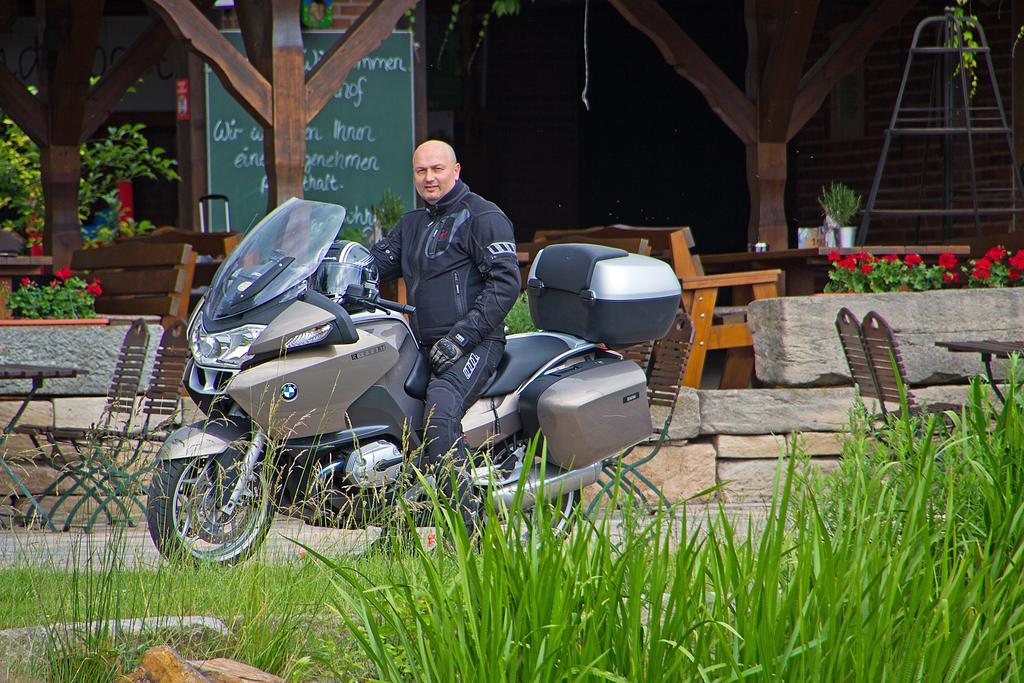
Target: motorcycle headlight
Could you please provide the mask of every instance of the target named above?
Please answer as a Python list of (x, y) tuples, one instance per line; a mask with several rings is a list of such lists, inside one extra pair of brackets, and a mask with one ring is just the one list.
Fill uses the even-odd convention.
[(252, 344), (265, 329), (266, 325), (246, 325), (216, 333), (208, 333), (200, 322), (195, 327), (190, 340), (191, 351), (197, 363), (204, 365), (217, 365), (235, 368), (239, 367), (247, 354)]

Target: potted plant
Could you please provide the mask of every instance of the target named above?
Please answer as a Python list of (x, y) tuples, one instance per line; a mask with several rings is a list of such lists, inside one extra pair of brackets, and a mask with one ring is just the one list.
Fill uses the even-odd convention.
[[(105, 137), (87, 142), (81, 147), (82, 173), (79, 189), (79, 218), (82, 223), (94, 215), (96, 219), (84, 240), (86, 246), (98, 246), (120, 236), (140, 236), (154, 227), (147, 221), (136, 222), (128, 210), (126, 184), (137, 178), (179, 180), (174, 167), (177, 161), (167, 157), (163, 147), (151, 147), (143, 134), (144, 126), (140, 124), (125, 124), (107, 129)], [(44, 211), (38, 148), (12, 120), (5, 117), (0, 122), (0, 229), (12, 230), (22, 235), (29, 250), (41, 250)]]
[(859, 210), (861, 205), (861, 196), (851, 188), (842, 183), (833, 182), (827, 187), (823, 186), (818, 201), (824, 213), (824, 223), (822, 228), (827, 246), (852, 247), (856, 230), (851, 224), (852, 219)]
[(52, 324), (56, 321), (72, 320), (92, 323), (106, 320), (96, 318), (95, 299), (103, 293), (99, 280), (94, 278), (89, 283), (77, 276), (73, 276), (70, 269), (65, 268), (58, 271), (49, 283), (43, 286), (27, 276), (21, 279), (20, 286), (8, 295), (6, 303), (12, 314), (23, 320), (46, 321), (46, 324)]

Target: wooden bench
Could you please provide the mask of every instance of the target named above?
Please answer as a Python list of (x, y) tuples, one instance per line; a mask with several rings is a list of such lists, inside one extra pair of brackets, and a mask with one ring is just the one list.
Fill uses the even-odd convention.
[(212, 282), (213, 277), (225, 258), (237, 247), (243, 235), (236, 232), (204, 233), (180, 229), (172, 226), (162, 226), (141, 240), (148, 243), (185, 243), (191, 246), (196, 255), (196, 264), (191, 287), (192, 291), (190, 299), (189, 311), (193, 310), (199, 299)]
[(146, 240), (128, 240), (103, 247), (72, 252), (71, 267), (75, 273), (99, 279), (104, 294), (96, 299), (97, 313), (136, 315), (159, 315), (164, 327), (169, 327), (175, 320), (188, 318), (189, 302), (197, 256), (191, 246), (183, 243), (153, 243)]
[[(753, 340), (746, 323), (746, 304), (753, 300), (778, 296), (781, 271), (776, 269), (705, 275), (698, 256), (692, 253), (694, 241), (689, 227), (646, 227), (617, 224), (609, 226), (600, 226), (574, 231), (540, 230), (535, 235), (535, 241), (555, 238), (566, 241), (574, 239), (645, 239), (651, 249), (651, 255), (667, 261), (672, 265), (683, 289), (682, 302), (694, 325), (695, 339), (684, 378), (684, 386), (699, 388), (708, 350), (726, 350), (726, 357), (719, 389), (745, 388), (751, 383), (754, 367)], [(720, 307), (720, 290), (727, 290), (732, 294), (732, 307)]]

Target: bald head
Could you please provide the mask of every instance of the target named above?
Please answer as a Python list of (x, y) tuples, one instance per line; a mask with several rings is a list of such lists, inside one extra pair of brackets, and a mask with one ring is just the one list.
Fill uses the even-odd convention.
[(461, 168), (457, 161), (454, 149), (447, 143), (437, 140), (423, 142), (413, 153), (413, 162), (414, 182), (418, 193), (428, 204), (435, 204), (450, 191), (458, 179)]

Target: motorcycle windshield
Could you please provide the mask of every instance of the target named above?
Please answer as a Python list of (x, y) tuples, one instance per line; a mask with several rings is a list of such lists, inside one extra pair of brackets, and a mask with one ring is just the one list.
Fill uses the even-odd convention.
[(275, 209), (249, 231), (217, 271), (206, 298), (205, 312), (215, 320), (241, 314), (275, 299), (292, 290), (299, 294), (297, 285), (313, 274), (342, 227), (346, 209), (336, 205), (292, 198)]

